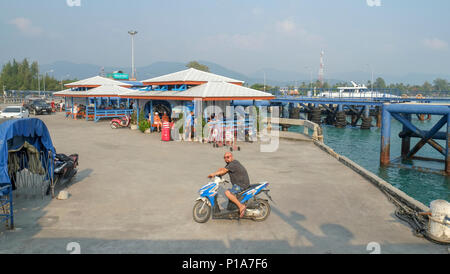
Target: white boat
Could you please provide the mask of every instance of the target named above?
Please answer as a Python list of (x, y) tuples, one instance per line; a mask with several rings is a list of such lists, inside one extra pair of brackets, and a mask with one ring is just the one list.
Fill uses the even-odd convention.
[(393, 95), (388, 93), (384, 93), (377, 91), (370, 91), (364, 84), (360, 85), (356, 84), (355, 82), (351, 81), (352, 85), (351, 87), (337, 87), (337, 91), (326, 91), (318, 93), (318, 97), (335, 98), (381, 98), (379, 97), (388, 98), (399, 98), (400, 96)]

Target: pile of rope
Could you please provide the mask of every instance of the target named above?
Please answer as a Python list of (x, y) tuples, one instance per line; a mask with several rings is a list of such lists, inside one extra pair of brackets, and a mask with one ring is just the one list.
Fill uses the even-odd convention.
[(399, 219), (409, 224), (413, 230), (413, 235), (417, 237), (424, 238), (433, 243), (443, 245), (449, 245), (446, 243), (440, 242), (433, 239), (429, 237), (427, 232), (428, 216), (419, 214), (418, 212), (411, 208), (407, 206), (385, 190), (381, 190), (387, 197), (397, 208), (395, 214)]

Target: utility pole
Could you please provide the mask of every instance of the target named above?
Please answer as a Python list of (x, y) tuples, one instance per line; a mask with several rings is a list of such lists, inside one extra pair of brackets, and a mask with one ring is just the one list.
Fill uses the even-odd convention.
[(265, 93), (266, 89), (266, 75), (264, 71), (264, 87), (263, 88)]
[(133, 80), (135, 79), (135, 75), (134, 58), (134, 35), (138, 34), (137, 33), (137, 31), (136, 31), (131, 30), (127, 32), (131, 35), (132, 49), (132, 78)]

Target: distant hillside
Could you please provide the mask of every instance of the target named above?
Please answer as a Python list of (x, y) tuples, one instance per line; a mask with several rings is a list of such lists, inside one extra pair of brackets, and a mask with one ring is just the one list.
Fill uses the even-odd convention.
[[(310, 83), (310, 74), (301, 73), (285, 70), (280, 70), (269, 68), (257, 70), (249, 75), (234, 71), (212, 62), (202, 60), (198, 60), (199, 63), (207, 65), (212, 73), (214, 73), (239, 80), (243, 80), (249, 85), (256, 83), (264, 83), (264, 72), (266, 76), (266, 84), (272, 86), (300, 85), (303, 82)], [(98, 65), (88, 64), (79, 64), (66, 61), (58, 61), (53, 63), (40, 66), (40, 73), (44, 73), (53, 69), (52, 75), (57, 79), (75, 78), (82, 79), (94, 76), (100, 74), (102, 67)], [(186, 69), (185, 63), (159, 61), (146, 66), (136, 67), (137, 75), (137, 79), (142, 80)], [(381, 77), (388, 83), (422, 84), (426, 81), (431, 82), (437, 78), (442, 78), (450, 80), (450, 74), (435, 74), (413, 73), (402, 75), (391, 75), (376, 73), (373, 78)], [(358, 83), (366, 83), (371, 77), (370, 73), (362, 71), (325, 74), (325, 81), (332, 85), (338, 82), (347, 82), (354, 81)], [(128, 67), (104, 67), (104, 72), (107, 73), (117, 70), (121, 70), (130, 74), (132, 68)], [(317, 73), (313, 71), (312, 78), (313, 82), (317, 80)]]

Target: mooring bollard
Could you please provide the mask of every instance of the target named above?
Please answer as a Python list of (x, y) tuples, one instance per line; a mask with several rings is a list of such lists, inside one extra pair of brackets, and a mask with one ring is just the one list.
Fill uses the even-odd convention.
[(440, 242), (450, 243), (450, 203), (444, 200), (435, 200), (430, 203), (431, 215), (429, 218), (428, 234), (431, 238)]

